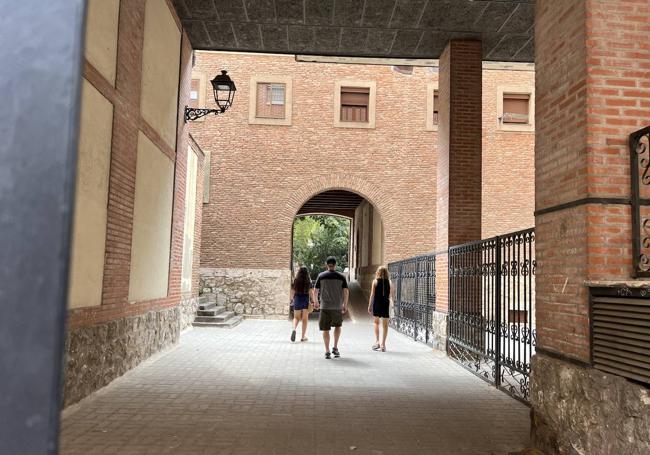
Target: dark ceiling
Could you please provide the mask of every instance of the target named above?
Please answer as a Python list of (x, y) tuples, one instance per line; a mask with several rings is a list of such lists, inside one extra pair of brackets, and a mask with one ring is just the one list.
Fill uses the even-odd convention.
[(483, 39), (483, 60), (534, 62), (533, 26), (534, 18), (534, 0), (172, 0), (195, 49), (371, 57), (412, 58), (438, 58), (450, 38), (472, 38)]
[(331, 190), (317, 194), (305, 203), (298, 212), (298, 215), (307, 214), (336, 214), (350, 217), (354, 217), (355, 210), (364, 199), (355, 193), (343, 190)]

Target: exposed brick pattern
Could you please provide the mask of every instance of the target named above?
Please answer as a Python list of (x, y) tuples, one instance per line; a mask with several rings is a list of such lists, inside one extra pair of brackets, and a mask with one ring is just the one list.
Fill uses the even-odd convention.
[[(629, 162), (627, 139), (630, 133), (650, 123), (650, 48), (647, 44), (647, 34), (650, 29), (650, 5), (643, 1), (625, 0), (602, 1), (594, 0), (543, 0), (537, 2), (536, 35), (537, 56), (536, 109), (537, 124), (536, 139), (536, 206), (538, 210), (588, 197), (629, 198)], [(589, 357), (588, 291), (584, 282), (598, 280), (629, 281), (631, 268), (631, 223), (629, 206), (590, 204), (537, 216), (537, 304), (538, 342), (540, 347), (587, 361)]]
[[(303, 203), (313, 195), (329, 189), (346, 189), (362, 195), (375, 206), (384, 224), (385, 262), (436, 249), (436, 186), (438, 159), (436, 148), (438, 132), (426, 131), (426, 104), (427, 84), (438, 80), (438, 73), (415, 67), (413, 75), (403, 75), (381, 66), (300, 63), (287, 56), (198, 52), (194, 71), (210, 79), (222, 69), (228, 69), (238, 88), (234, 105), (224, 115), (191, 125), (192, 133), (203, 148), (212, 152), (210, 202), (204, 206), (202, 267), (263, 268), (287, 268), (290, 260), (290, 233), (294, 215)], [(478, 129), (474, 134), (480, 145), (482, 130), (484, 150), (483, 161), (494, 160), (483, 173), (483, 194), (487, 202), (481, 218), (480, 211), (470, 215), (476, 238), (481, 235), (481, 227), (491, 235), (532, 226), (533, 198), (533, 134), (496, 131), (497, 87), (506, 84), (533, 87), (533, 71), (484, 70), (483, 96), (485, 120), (481, 128), (480, 105), (473, 111)], [(265, 75), (292, 77), (293, 84), (293, 124), (289, 126), (248, 124), (250, 77)], [(375, 129), (333, 129), (334, 87), (338, 80), (377, 81), (377, 116)], [(481, 158), (475, 154), (463, 166), (458, 185), (476, 186), (481, 174)], [(509, 182), (522, 185), (515, 191), (503, 191)], [(205, 97), (208, 107), (215, 106), (209, 88)], [(480, 186), (474, 196), (481, 200)]]
[(481, 156), (482, 140), (482, 53), (480, 41), (471, 41), (451, 40), (445, 49), (440, 60), (439, 105), (438, 184), (438, 249), (479, 239), (481, 235), (482, 160)]

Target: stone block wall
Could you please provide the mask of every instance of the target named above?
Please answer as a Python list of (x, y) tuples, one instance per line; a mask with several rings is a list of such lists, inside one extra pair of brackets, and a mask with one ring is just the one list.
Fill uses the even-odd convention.
[(291, 275), (289, 269), (245, 269), (223, 268), (201, 268), (201, 295), (214, 294), (218, 304), (224, 304), (227, 309), (247, 318), (266, 319), (277, 319), (286, 318), (289, 313), (289, 303)]
[(179, 321), (181, 318), (179, 306), (165, 309), (151, 311), (133, 316), (114, 319), (104, 324), (74, 327), (67, 332), (66, 349), (64, 397), (64, 407), (76, 402), (108, 384), (152, 355), (178, 342), (180, 331)]
[(532, 430), (534, 446), (549, 454), (576, 455), (622, 454), (629, 455), (642, 455), (650, 453), (650, 390), (646, 387), (632, 383), (620, 377), (538, 353), (533, 358), (531, 378), (531, 400), (533, 407)]

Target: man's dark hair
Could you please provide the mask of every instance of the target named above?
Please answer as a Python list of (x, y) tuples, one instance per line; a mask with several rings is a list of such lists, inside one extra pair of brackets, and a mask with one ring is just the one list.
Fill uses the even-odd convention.
[(328, 265), (336, 265), (336, 258), (332, 256), (331, 256), (327, 258), (326, 263)]

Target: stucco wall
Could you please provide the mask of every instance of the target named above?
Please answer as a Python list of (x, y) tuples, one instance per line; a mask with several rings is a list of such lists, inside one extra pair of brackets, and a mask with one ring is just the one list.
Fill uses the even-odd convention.
[(161, 0), (146, 0), (142, 68), (141, 111), (143, 117), (163, 138), (169, 146), (175, 147), (178, 85), (180, 44), (181, 34), (166, 2)]
[(138, 142), (133, 230), (129, 300), (133, 301), (165, 297), (167, 293), (169, 271), (173, 186), (174, 180), (173, 175), (174, 167), (172, 161), (157, 148), (144, 134), (140, 132)]
[(87, 4), (87, 9), (85, 43), (85, 57), (111, 85), (115, 86), (117, 58), (118, 30), (120, 0), (89, 0)]
[(101, 305), (106, 233), (108, 187), (110, 164), (113, 105), (84, 78), (82, 90), (81, 122), (78, 154), (71, 266), (68, 304), (70, 308)]

